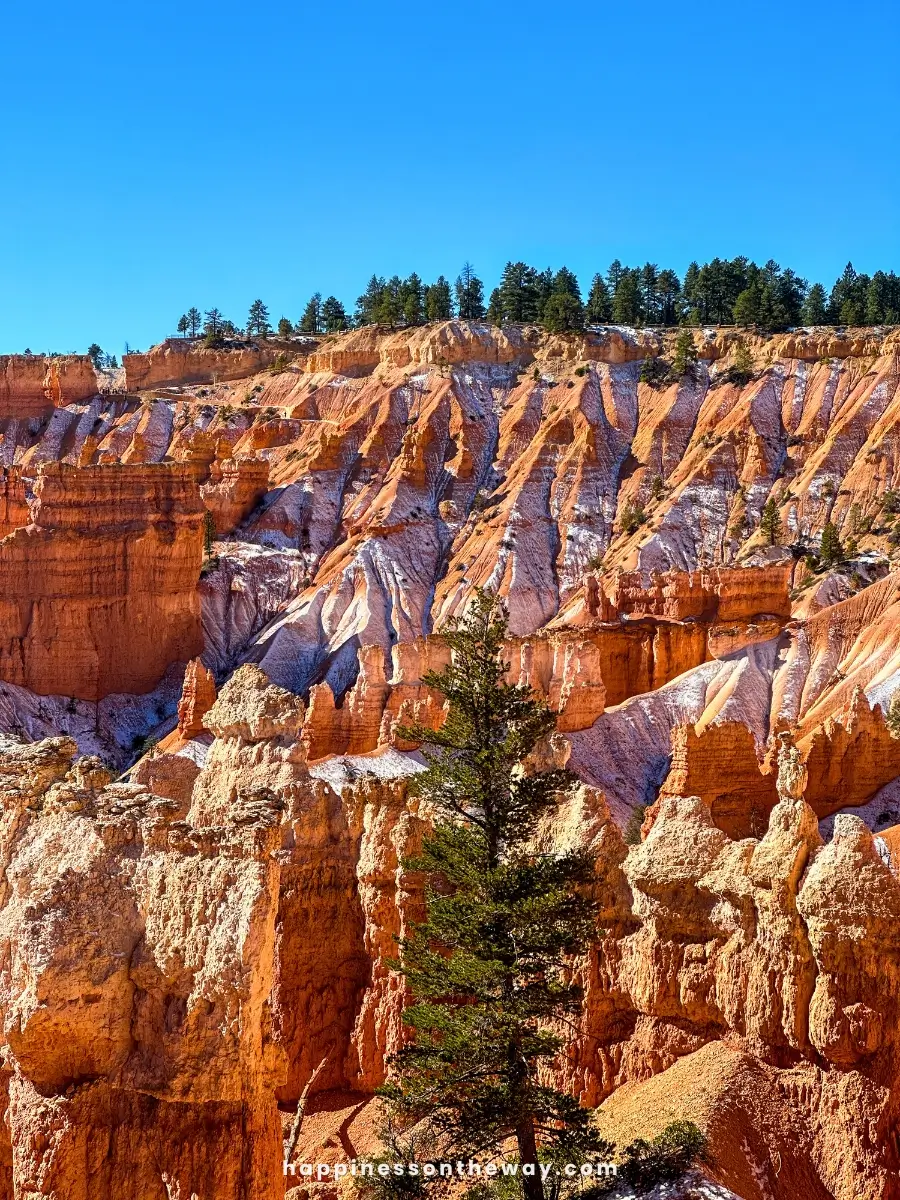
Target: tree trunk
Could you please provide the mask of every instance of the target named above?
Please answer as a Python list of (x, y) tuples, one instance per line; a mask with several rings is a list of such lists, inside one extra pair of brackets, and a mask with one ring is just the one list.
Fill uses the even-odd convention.
[(310, 1092), (315, 1082), (327, 1064), (329, 1055), (326, 1055), (312, 1073), (305, 1086), (299, 1099), (293, 1123), (288, 1138), (284, 1143), (284, 1164), (290, 1164), (301, 1131)]
[(521, 1116), (516, 1128), (516, 1134), (521, 1170), (525, 1163), (534, 1164), (534, 1176), (522, 1175), (522, 1186), (525, 1200), (544, 1200), (543, 1182), (538, 1165), (538, 1158), (533, 1118), (530, 1113), (526, 1113)]
[[(510, 1090), (514, 1099), (515, 1128), (524, 1200), (544, 1200), (543, 1182), (539, 1171), (534, 1119), (528, 1096), (528, 1066), (523, 1057), (517, 1040), (509, 1043), (508, 1054)], [(523, 1171), (525, 1164), (533, 1164), (534, 1175), (526, 1175)]]

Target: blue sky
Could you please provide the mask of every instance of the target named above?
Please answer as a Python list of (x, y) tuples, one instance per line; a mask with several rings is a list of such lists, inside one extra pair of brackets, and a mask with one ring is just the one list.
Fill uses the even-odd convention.
[(311, 291), (333, 292), (351, 306), (371, 273), (453, 277), (468, 257), (490, 288), (508, 258), (574, 269), (584, 284), (613, 258), (685, 268), (690, 259), (744, 253), (762, 262), (771, 257), (828, 286), (849, 257), (859, 270), (900, 269), (899, 9), (890, 0), (758, 2), (754, 5), (566, 2), (359, 3), (238, 5), (230, 2), (47, 3), (5, 7), (0, 105), (0, 352), (83, 349), (94, 339), (111, 352), (146, 346), (172, 330), (185, 308), (217, 306), (240, 325), (255, 296), (295, 321)]

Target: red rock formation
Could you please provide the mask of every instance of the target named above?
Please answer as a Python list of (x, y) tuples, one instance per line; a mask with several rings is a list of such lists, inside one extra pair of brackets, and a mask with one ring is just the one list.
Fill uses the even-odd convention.
[(822, 726), (814, 728), (797, 740), (809, 774), (807, 799), (819, 816), (824, 817), (846, 807), (865, 805), (886, 784), (900, 775), (900, 742), (891, 736), (880, 708), (870, 706), (861, 688), (856, 688), (846, 711), (837, 716), (829, 717)]
[[(317, 1062), (327, 1061), (318, 1087), (368, 1092), (383, 1079), (390, 1054), (402, 1044), (403, 985), (388, 964), (422, 901), (401, 863), (418, 846), (423, 821), (403, 785), (366, 777), (339, 793), (309, 775), (302, 750), (304, 702), (246, 665), (223, 688), (205, 721), (216, 737), (203, 768), (164, 754), (143, 762), (136, 783), (112, 785), (97, 765), (74, 763), (75, 743), (61, 739), (7, 751), (0, 759), (1, 849), (15, 887), (0, 891), (0, 949), (11, 970), (0, 991), (0, 1012), (7, 1035), (10, 1157), (18, 1179), (49, 1180), (56, 1194), (94, 1199), (77, 1176), (83, 1148), (104, 1145), (98, 1179), (109, 1194), (152, 1189), (161, 1172), (180, 1193), (266, 1200), (282, 1186), (277, 1098), (291, 1106)], [(898, 1164), (892, 1138), (900, 1035), (890, 1001), (896, 989), (900, 886), (857, 818), (838, 816), (834, 842), (823, 847), (813, 811), (800, 799), (777, 803), (761, 836), (731, 841), (702, 799), (665, 796), (647, 841), (628, 849), (598, 792), (582, 787), (567, 800), (541, 834), (547, 846), (588, 848), (596, 855), (600, 941), (579, 969), (586, 1007), (558, 1065), (558, 1080), (589, 1105), (605, 1101), (600, 1120), (620, 1137), (638, 1135), (688, 1111), (710, 1134), (710, 1171), (745, 1196), (885, 1199)], [(702, 751), (737, 732), (726, 727), (684, 740)], [(527, 653), (517, 669), (547, 669)]]
[(145, 692), (155, 686), (171, 662), (190, 658), (202, 649), (196, 584), (202, 553), (202, 508), (194, 475), (188, 468), (174, 465), (76, 468), (51, 463), (41, 467), (36, 480), (31, 525), (17, 530), (0, 542), (0, 565), (6, 585), (0, 600), (0, 678), (40, 692), (96, 700), (113, 692)]
[(628, 573), (616, 572), (606, 581), (599, 581), (596, 594), (586, 599), (586, 610), (593, 616), (593, 606), (607, 614), (600, 619), (609, 620), (625, 616), (634, 617), (650, 616), (680, 621), (696, 618), (710, 622), (747, 621), (764, 614), (787, 619), (791, 614), (790, 592), (792, 563), (764, 568), (715, 568), (692, 572), (671, 571), (662, 573), (653, 572), (647, 577), (637, 572)]
[(33, 355), (2, 355), (0, 359), (0, 419), (13, 417), (21, 419), (49, 416), (56, 407), (82, 402), (95, 396), (99, 390), (96, 375), (90, 357), (77, 355), (60, 356), (48, 359)]
[(124, 354), (122, 359), (128, 391), (141, 391), (157, 387), (224, 380), (242, 379), (257, 373), (272, 363), (284, 349), (270, 343), (238, 349), (210, 349), (186, 339), (168, 339), (145, 353)]
[(0, 474), (0, 537), (4, 537), (13, 531), (30, 523), (31, 517), (26, 498), (26, 486), (19, 467), (4, 468)]
[(212, 672), (205, 668), (200, 658), (194, 658), (188, 663), (183, 680), (181, 696), (178, 706), (178, 733), (184, 739), (188, 739), (204, 731), (203, 719), (216, 700), (216, 687)]
[(201, 486), (201, 494), (205, 508), (213, 515), (216, 533), (221, 536), (231, 533), (257, 506), (265, 494), (268, 486), (269, 464), (263, 459), (242, 457), (211, 461), (211, 480)]
[(762, 836), (768, 826), (770, 812), (778, 800), (774, 774), (762, 774), (754, 736), (746, 726), (738, 722), (728, 721), (708, 725), (699, 733), (691, 726), (680, 726), (674, 731), (672, 739), (672, 765), (661, 790), (660, 805), (665, 796), (700, 796), (711, 812), (714, 824), (734, 839)]

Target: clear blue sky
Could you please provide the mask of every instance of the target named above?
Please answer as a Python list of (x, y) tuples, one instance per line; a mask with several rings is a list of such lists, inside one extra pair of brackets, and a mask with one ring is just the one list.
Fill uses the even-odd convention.
[(613, 258), (685, 268), (690, 259), (740, 254), (777, 260), (829, 285), (849, 257), (859, 270), (900, 269), (899, 11), (895, 0), (778, 0), (745, 4), (510, 0), (238, 5), (231, 1), (48, 2), (5, 6), (0, 84), (0, 352), (80, 349), (93, 340), (117, 354), (126, 340), (140, 349), (170, 331), (185, 308), (217, 306), (240, 325), (254, 297), (296, 321), (311, 291), (333, 292), (351, 306), (371, 272), (453, 276), (468, 257), (491, 288), (507, 258), (574, 269), (584, 284)]

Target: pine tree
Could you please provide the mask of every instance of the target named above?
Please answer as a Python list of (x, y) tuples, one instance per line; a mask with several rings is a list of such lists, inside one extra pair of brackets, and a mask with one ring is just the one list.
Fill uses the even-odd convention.
[(534, 278), (536, 297), (533, 319), (538, 322), (542, 322), (545, 307), (553, 293), (554, 273), (550, 267), (541, 272), (536, 272)]
[(266, 337), (271, 331), (268, 308), (263, 304), (262, 299), (257, 299), (250, 306), (247, 323), (247, 332), (248, 336), (255, 334), (260, 337)]
[(606, 282), (607, 288), (610, 296), (614, 296), (619, 284), (623, 269), (621, 262), (616, 258), (611, 264), (607, 271)]
[(696, 261), (692, 261), (687, 268), (682, 285), (682, 293), (686, 307), (696, 315), (696, 321), (692, 320), (692, 324), (697, 323), (701, 320), (698, 304), (698, 291), (700, 270), (699, 265)]
[(407, 326), (412, 327), (422, 325), (425, 320), (425, 290), (420, 278), (414, 271), (404, 282), (400, 290), (403, 323)]
[(281, 338), (289, 338), (293, 336), (294, 332), (294, 328), (292, 322), (284, 316), (279, 319), (277, 327), (278, 336)]
[(620, 272), (618, 281), (613, 298), (613, 320), (616, 324), (625, 325), (637, 325), (641, 323), (642, 303), (639, 271), (624, 267)]
[(895, 739), (900, 740), (900, 689), (893, 691), (886, 719), (886, 723), (891, 736)]
[(425, 289), (425, 317), (428, 322), (450, 320), (453, 314), (453, 305), (450, 284), (442, 274), (434, 283)]
[(611, 320), (612, 312), (612, 306), (610, 294), (603, 277), (598, 273), (593, 278), (585, 310), (585, 317), (588, 324), (595, 325), (602, 325), (607, 323)]
[(346, 330), (349, 324), (343, 304), (335, 296), (328, 296), (322, 304), (321, 313), (322, 324), (326, 333), (332, 333)]
[(825, 568), (832, 568), (845, 560), (845, 550), (838, 533), (837, 527), (829, 520), (822, 529), (819, 554), (820, 561)]
[(774, 498), (770, 497), (764, 506), (760, 522), (760, 530), (766, 538), (770, 546), (777, 545), (780, 536), (782, 524), (777, 504)]
[(355, 316), (354, 320), (357, 327), (377, 323), (380, 319), (379, 313), (383, 294), (386, 286), (384, 278), (373, 274), (368, 283), (365, 292), (357, 298)]
[(486, 314), (486, 319), (491, 325), (500, 326), (503, 324), (503, 309), (501, 296), (499, 288), (495, 288), (491, 293), (488, 308)]
[(819, 283), (814, 283), (810, 288), (805, 298), (801, 311), (801, 323), (806, 326), (821, 326), (827, 324), (827, 297), (824, 287)]
[(658, 320), (665, 326), (675, 325), (678, 321), (681, 296), (681, 288), (677, 273), (669, 269), (665, 269), (660, 272), (657, 280), (656, 289), (658, 308)]
[[(586, 893), (594, 868), (584, 852), (540, 853), (533, 842), (540, 818), (553, 810), (571, 778), (564, 772), (529, 773), (521, 766), (534, 745), (554, 727), (554, 714), (524, 686), (506, 683), (508, 665), (502, 659), (507, 623), (494, 597), (478, 591), (464, 620), (451, 624), (445, 635), (452, 653), (451, 665), (423, 680), (450, 700), (446, 721), (437, 732), (417, 725), (400, 730), (402, 737), (424, 743), (427, 766), (413, 786), (439, 815), (419, 854), (408, 866), (425, 876), (427, 918), (401, 943), (400, 964), (414, 1001), (403, 1016), (413, 1038), (394, 1058), (392, 1079), (384, 1091), (394, 1118), (416, 1124), (417, 1137), (431, 1157), (466, 1157), (487, 1151), (502, 1155), (505, 1142), (515, 1139), (520, 1165), (537, 1163), (539, 1145), (544, 1152), (610, 1153), (591, 1125), (589, 1112), (539, 1078), (540, 1067), (551, 1062), (563, 1041), (549, 1026), (578, 1012), (581, 996), (569, 973), (573, 956), (583, 952), (595, 937), (595, 906)], [(526, 1200), (544, 1200), (541, 1172), (533, 1165), (521, 1178)]]
[(523, 262), (507, 262), (502, 275), (499, 287), (499, 298), (504, 322), (523, 323), (537, 321), (540, 297), (537, 271)]
[(303, 312), (299, 325), (300, 333), (315, 334), (321, 331), (322, 323), (322, 316), (321, 293), (316, 292), (309, 300)]
[(461, 319), (470, 320), (482, 320), (485, 316), (485, 311), (483, 299), (484, 293), (483, 283), (476, 275), (471, 264), (467, 260), (464, 264), (455, 284), (455, 290), (458, 314)]
[(220, 310), (214, 308), (205, 312), (204, 331), (207, 338), (216, 338), (221, 337), (225, 320)]
[(692, 333), (686, 329), (679, 333), (676, 340), (675, 353), (673, 359), (673, 370), (678, 377), (682, 377), (692, 369), (697, 360), (698, 356), (694, 343)]
[(196, 337), (198, 332), (201, 327), (202, 318), (200, 310), (195, 307), (191, 307), (186, 314), (190, 329), (190, 333), (192, 338)]
[(377, 317), (378, 323), (385, 324), (393, 328), (402, 324), (403, 320), (403, 305), (404, 301), (403, 282), (397, 274), (387, 281), (382, 290), (377, 310)]
[(563, 332), (584, 329), (584, 309), (579, 299), (567, 292), (558, 292), (551, 295), (544, 306), (541, 323), (548, 332)]
[(755, 367), (753, 356), (746, 342), (739, 339), (735, 345), (732, 362), (726, 373), (726, 379), (742, 386), (746, 385), (753, 376)]
[(653, 324), (657, 323), (658, 313), (658, 306), (657, 289), (659, 276), (658, 265), (648, 262), (640, 269), (640, 281), (641, 301), (644, 323)]
[(90, 358), (95, 369), (100, 371), (102, 364), (103, 352), (99, 344), (93, 343), (88, 347), (87, 354)]
[(860, 325), (865, 321), (867, 295), (870, 277), (857, 273), (850, 261), (841, 276), (832, 289), (829, 304), (829, 316), (832, 321), (844, 325)]
[(215, 522), (212, 514), (208, 509), (204, 513), (204, 557), (207, 561), (212, 557), (213, 551), (213, 544), (215, 536)]
[(755, 280), (737, 296), (733, 308), (733, 324), (746, 327), (762, 324), (761, 317), (761, 285)]
[(190, 322), (187, 314), (183, 314), (179, 319), (177, 326), (177, 331), (185, 338), (190, 327)]

